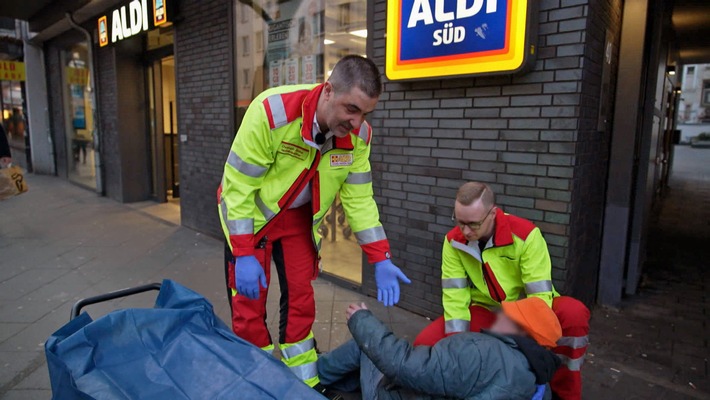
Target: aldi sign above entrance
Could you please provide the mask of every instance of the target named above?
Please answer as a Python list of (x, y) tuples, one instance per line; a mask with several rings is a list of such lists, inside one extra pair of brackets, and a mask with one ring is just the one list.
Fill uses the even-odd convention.
[(386, 75), (392, 80), (437, 78), (468, 75), (516, 73), (524, 69), (534, 60), (536, 35), (537, 2), (533, 0), (388, 0), (386, 50)]
[(133, 0), (122, 6), (113, 10), (105, 15), (101, 16), (98, 20), (98, 25), (99, 45), (103, 47), (142, 33), (160, 26), (169, 22), (173, 9), (167, 7), (166, 0)]

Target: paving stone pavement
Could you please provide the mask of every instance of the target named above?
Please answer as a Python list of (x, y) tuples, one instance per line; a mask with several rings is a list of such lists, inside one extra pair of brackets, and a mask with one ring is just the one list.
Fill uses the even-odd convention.
[[(53, 177), (29, 175), (30, 192), (0, 203), (0, 399), (47, 399), (52, 397), (42, 345), (49, 335), (68, 321), (71, 305), (80, 298), (168, 278), (173, 279), (203, 294), (214, 304), (216, 313), (224, 320), (229, 319), (222, 265), (222, 245), (220, 241), (154, 217), (138, 209), (112, 201)], [(628, 299), (618, 311), (598, 308), (593, 313), (590, 353), (584, 371), (584, 399), (667, 399), (708, 398), (708, 293), (709, 275), (702, 262), (710, 256), (710, 247), (701, 242), (710, 237), (710, 174), (696, 167), (710, 152), (687, 155), (681, 150), (689, 165), (676, 168), (671, 192), (652, 233), (648, 272), (641, 294)], [(319, 278), (314, 283), (318, 313), (314, 333), (322, 350), (332, 349), (350, 338), (344, 316), (345, 307), (352, 301), (365, 301), (397, 334), (411, 340), (428, 321), (422, 317), (398, 308), (384, 308), (372, 299)], [(155, 294), (145, 294), (126, 299), (88, 307), (92, 316), (97, 317), (118, 308), (151, 306)], [(268, 300), (269, 325), (273, 335), (278, 331), (278, 291), (275, 285)]]

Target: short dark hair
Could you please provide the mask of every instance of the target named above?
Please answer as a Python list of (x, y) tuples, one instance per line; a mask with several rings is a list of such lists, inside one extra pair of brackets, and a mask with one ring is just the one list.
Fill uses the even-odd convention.
[(337, 62), (328, 80), (334, 88), (336, 92), (343, 90), (349, 91), (353, 87), (357, 87), (372, 99), (380, 96), (382, 92), (382, 81), (380, 72), (378, 68), (372, 60), (356, 55), (347, 55)]
[(487, 184), (478, 182), (469, 182), (464, 184), (459, 188), (456, 196), (456, 200), (463, 205), (466, 206), (470, 205), (480, 199), (485, 207), (493, 207), (495, 204), (495, 194)]

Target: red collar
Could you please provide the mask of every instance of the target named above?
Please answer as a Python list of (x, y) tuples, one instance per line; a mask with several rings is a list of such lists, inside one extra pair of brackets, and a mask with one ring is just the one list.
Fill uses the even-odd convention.
[[(321, 146), (317, 146), (313, 137), (313, 122), (317, 107), (318, 101), (322, 92), (324, 84), (320, 84), (311, 90), (306, 96), (302, 105), (302, 123), (301, 134), (305, 143), (313, 147), (319, 148)], [(351, 132), (351, 134), (344, 138), (334, 137), (334, 147), (340, 149), (352, 150), (354, 148), (351, 137), (354, 133)]]

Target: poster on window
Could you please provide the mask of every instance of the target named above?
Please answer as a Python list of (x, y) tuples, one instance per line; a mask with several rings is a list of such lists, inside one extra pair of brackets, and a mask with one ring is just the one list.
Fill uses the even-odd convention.
[[(299, 68), (300, 60), (305, 57), (311, 57), (311, 61), (315, 66), (313, 75), (317, 73), (317, 56), (323, 52), (323, 37), (321, 23), (324, 13), (324, 0), (288, 0), (276, 2), (268, 2), (265, 11), (271, 19), (268, 25), (267, 48), (267, 59), (270, 67), (275, 61), (281, 61), (283, 66), (282, 74), (286, 75), (280, 79), (287, 84), (306, 83), (316, 82), (317, 76), (304, 75)], [(275, 80), (270, 80), (270, 85), (273, 86)], [(273, 72), (269, 74), (273, 79)]]
[(316, 57), (313, 55), (309, 55), (302, 58), (302, 83), (309, 84), (316, 83)]
[(280, 60), (274, 60), (269, 63), (269, 87), (277, 87), (283, 85), (283, 81), (282, 66), (283, 62), (279, 59)]

